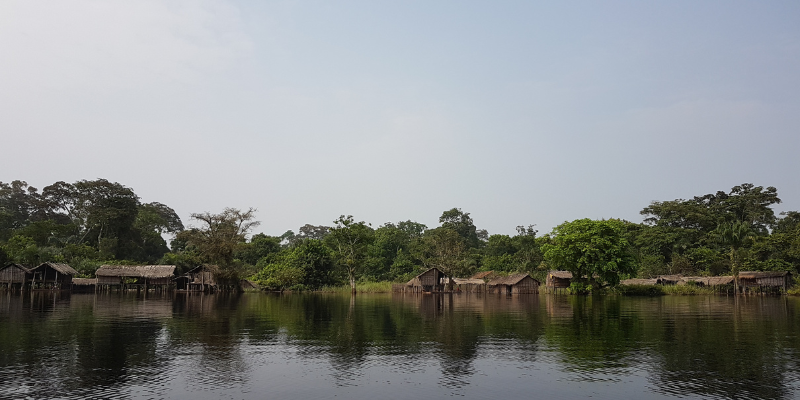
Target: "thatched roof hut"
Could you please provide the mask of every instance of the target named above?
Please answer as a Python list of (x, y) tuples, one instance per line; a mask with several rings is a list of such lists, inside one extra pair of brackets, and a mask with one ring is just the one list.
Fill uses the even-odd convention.
[(539, 281), (529, 276), (531, 275), (527, 274), (514, 274), (504, 277), (496, 278), (487, 283), (490, 292), (514, 294), (533, 293), (538, 293)]
[(19, 264), (8, 264), (0, 269), (0, 284), (6, 284), (9, 288), (13, 285), (24, 285), (29, 281), (32, 275), (30, 269), (27, 268)]
[(68, 265), (59, 263), (46, 262), (30, 270), (31, 274), (31, 284), (32, 288), (45, 289), (43, 288), (52, 289), (58, 288), (67, 289), (71, 288), (73, 275), (78, 275), (78, 272)]
[(620, 285), (655, 285), (658, 283), (656, 278), (646, 279), (637, 278), (633, 278), (631, 279), (627, 279), (620, 281)]
[(443, 292), (445, 289), (446, 281), (450, 278), (437, 268), (433, 267), (418, 275), (409, 281), (404, 285), (397, 285), (393, 286), (393, 291), (412, 292)]
[(478, 272), (470, 277), (469, 279), (478, 279), (486, 281), (494, 278), (498, 276), (497, 275), (494, 271), (480, 271), (482, 272)]
[(217, 281), (216, 276), (219, 271), (219, 267), (215, 265), (201, 265), (174, 279), (178, 290), (197, 291), (212, 291), (217, 289)]
[(746, 289), (749, 288), (757, 288), (760, 290), (780, 289), (784, 291), (790, 286), (791, 274), (787, 271), (743, 271), (738, 274), (739, 286)]
[(679, 285), (684, 285), (688, 284), (692, 282), (697, 285), (709, 287), (720, 286), (733, 285), (734, 281), (734, 276), (714, 276), (712, 277), (683, 277)]
[(459, 292), (485, 292), (486, 287), (486, 283), (483, 279), (465, 278), (453, 278), (454, 288), (453, 290)]
[(95, 291), (97, 280), (96, 278), (73, 278), (72, 283), (72, 292), (91, 292)]
[(95, 273), (97, 280), (97, 284), (102, 285), (143, 284), (144, 285), (169, 285), (176, 269), (176, 265), (141, 265), (137, 266), (119, 265), (102, 265)]
[(682, 275), (677, 274), (675, 275), (662, 275), (657, 277), (658, 284), (665, 285), (676, 285), (680, 283), (682, 281), (683, 277)]
[(549, 291), (555, 292), (559, 290), (563, 290), (570, 287), (571, 281), (573, 277), (572, 273), (569, 271), (549, 271), (546, 280), (546, 289)]

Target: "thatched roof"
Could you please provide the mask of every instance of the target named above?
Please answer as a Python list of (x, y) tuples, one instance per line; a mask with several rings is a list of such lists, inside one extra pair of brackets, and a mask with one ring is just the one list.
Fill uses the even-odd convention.
[(479, 284), (481, 285), (486, 283), (483, 279), (463, 278), (453, 278), (453, 282), (458, 285), (465, 284)]
[(659, 283), (668, 282), (679, 282), (683, 279), (682, 275), (677, 274), (675, 275), (661, 275), (657, 277)]
[(219, 272), (219, 267), (216, 265), (207, 264), (203, 264), (203, 265), (198, 266), (186, 272), (184, 275), (194, 274), (199, 273), (205, 271), (207, 271), (215, 274)]
[(756, 279), (763, 278), (784, 277), (789, 273), (786, 271), (743, 271), (739, 273), (739, 278), (744, 279)]
[(734, 276), (715, 276), (711, 277), (682, 277), (682, 283), (694, 282), (702, 284), (705, 286), (715, 286), (728, 285), (733, 284), (734, 280)]
[(562, 279), (572, 279), (573, 275), (570, 271), (550, 271), (549, 274), (550, 277)]
[(620, 285), (656, 285), (658, 280), (654, 278), (652, 279), (646, 279), (634, 278), (632, 279), (627, 279), (620, 281)]
[(483, 272), (479, 272), (470, 277), (469, 279), (485, 279), (491, 275), (495, 274), (494, 273), (494, 271), (481, 271)]
[(487, 284), (491, 286), (496, 285), (515, 285), (521, 281), (525, 278), (530, 276), (527, 274), (514, 274), (504, 277), (500, 277), (492, 280)]
[(0, 267), (0, 271), (1, 270), (12, 267), (17, 268), (22, 270), (26, 273), (30, 273), (31, 269), (25, 267), (19, 264), (12, 263), (4, 266)]
[(114, 265), (102, 265), (95, 273), (96, 276), (108, 276), (131, 277), (137, 277), (154, 279), (163, 278), (167, 278), (173, 276), (176, 266), (174, 265), (144, 265), (140, 266)]
[(49, 267), (64, 275), (76, 275), (79, 273), (67, 264), (46, 262), (30, 270), (33, 271), (42, 268)]
[(92, 279), (88, 278), (73, 278), (72, 280), (72, 284), (78, 286), (87, 286), (94, 285), (98, 282), (96, 278)]

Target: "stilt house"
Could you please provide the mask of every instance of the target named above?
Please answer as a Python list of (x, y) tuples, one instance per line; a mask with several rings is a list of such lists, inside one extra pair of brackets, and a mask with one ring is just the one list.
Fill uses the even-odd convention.
[(768, 292), (785, 292), (791, 283), (791, 275), (786, 271), (741, 271), (738, 276), (738, 284), (741, 291), (756, 291), (761, 293)]
[(483, 279), (463, 278), (453, 278), (454, 288), (452, 289), (456, 292), (474, 293), (482, 293), (486, 291), (486, 283)]
[(427, 292), (443, 292), (449, 279), (443, 272), (436, 268), (430, 268), (430, 269), (420, 274), (408, 282), (404, 285), (398, 285), (392, 289), (398, 291), (418, 293)]
[(217, 290), (217, 286), (216, 275), (220, 269), (214, 265), (203, 265), (195, 268), (176, 278), (175, 279), (177, 290), (196, 292), (208, 292)]
[(4, 267), (0, 268), (0, 287), (5, 287), (8, 289), (16, 288), (21, 289), (30, 281), (32, 275), (30, 270), (19, 264), (9, 264)]
[(94, 292), (96, 288), (97, 278), (73, 278), (72, 283), (72, 292)]
[(546, 281), (546, 291), (554, 293), (558, 291), (565, 290), (570, 287), (571, 281), (573, 276), (571, 272), (567, 271), (550, 271), (547, 276)]
[(487, 283), (488, 293), (516, 294), (533, 294), (538, 293), (538, 289), (540, 285), (539, 281), (531, 277), (527, 274), (514, 274), (504, 277), (497, 278)]
[(95, 272), (98, 287), (105, 289), (116, 289), (125, 290), (129, 289), (146, 290), (153, 288), (163, 290), (171, 287), (172, 280), (176, 266), (174, 265), (149, 265), (133, 266), (111, 265), (103, 265)]
[(32, 289), (71, 289), (73, 277), (79, 273), (67, 264), (53, 263), (48, 262), (31, 269), (31, 274), (30, 285)]

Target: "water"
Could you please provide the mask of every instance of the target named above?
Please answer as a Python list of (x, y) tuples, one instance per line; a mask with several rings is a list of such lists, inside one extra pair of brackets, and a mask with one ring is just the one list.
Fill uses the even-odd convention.
[(0, 292), (0, 398), (251, 399), (325, 399), (496, 398), (607, 399), (714, 398), (781, 399), (800, 398), (800, 299), (781, 297), (664, 296), (659, 298), (585, 297), (549, 295), (369, 295), (347, 296), (304, 294), (276, 295), (255, 293), (206, 295), (66, 294), (43, 292), (20, 294)]

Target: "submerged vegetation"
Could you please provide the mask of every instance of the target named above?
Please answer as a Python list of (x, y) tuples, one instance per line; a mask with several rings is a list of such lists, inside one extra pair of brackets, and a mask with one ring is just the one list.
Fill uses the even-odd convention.
[[(248, 278), (271, 290), (388, 291), (391, 282), (405, 282), (427, 268), (437, 267), (447, 275), (465, 277), (480, 271), (494, 271), (502, 275), (521, 271), (541, 279), (549, 269), (564, 269), (576, 276), (571, 293), (598, 293), (614, 287), (621, 279), (674, 274), (701, 276), (736, 274), (741, 270), (798, 272), (800, 264), (800, 212), (792, 211), (776, 215), (772, 207), (781, 202), (775, 188), (747, 184), (686, 200), (655, 201), (641, 211), (645, 221), (636, 223), (615, 219), (597, 221), (582, 219), (564, 223), (545, 235), (539, 235), (534, 225), (518, 225), (515, 235), (492, 234), (475, 226), (470, 214), (457, 208), (444, 211), (436, 228), (412, 221), (390, 222), (376, 227), (343, 214), (329, 226), (306, 225), (276, 237), (252, 232), (259, 226), (254, 209), (240, 210), (230, 208), (218, 213), (194, 213), (188, 229), (173, 209), (159, 202), (143, 203), (131, 188), (102, 179), (70, 183), (56, 182), (40, 191), (22, 181), (0, 184), (0, 262), (33, 265), (49, 261), (68, 263), (85, 276), (92, 276), (100, 264), (175, 264), (179, 274), (204, 263), (218, 265), (222, 282)], [(616, 289), (623, 294), (690, 294), (712, 292), (699, 286), (677, 286), (673, 287)]]

